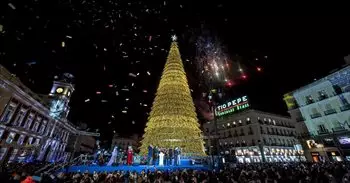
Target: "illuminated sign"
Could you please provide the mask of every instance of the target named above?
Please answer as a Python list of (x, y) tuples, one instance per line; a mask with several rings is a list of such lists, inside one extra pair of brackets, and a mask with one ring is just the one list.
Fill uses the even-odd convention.
[(233, 100), (231, 100), (223, 104), (217, 106), (215, 110), (215, 115), (217, 116), (221, 116), (243, 110), (244, 109), (249, 108), (249, 103), (247, 97), (248, 96), (242, 96), (244, 97), (240, 97)]

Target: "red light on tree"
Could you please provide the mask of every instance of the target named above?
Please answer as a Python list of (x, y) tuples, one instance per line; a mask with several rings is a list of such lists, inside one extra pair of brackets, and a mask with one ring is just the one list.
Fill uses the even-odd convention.
[(262, 71), (262, 68), (260, 67), (258, 67), (256, 68), (258, 72)]
[(242, 79), (247, 79), (247, 75), (244, 74), (242, 75), (241, 76)]
[(96, 91), (97, 96), (98, 95), (102, 93), (100, 91)]
[(108, 87), (112, 88), (114, 86), (111, 84), (109, 84)]

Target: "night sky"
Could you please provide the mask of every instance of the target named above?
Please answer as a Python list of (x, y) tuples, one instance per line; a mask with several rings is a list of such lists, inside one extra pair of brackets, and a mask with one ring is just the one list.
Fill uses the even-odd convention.
[[(200, 5), (186, 1), (153, 1), (150, 5), (143, 1), (101, 0), (79, 0), (75, 1), (61, 0), (46, 1), (42, 0), (2, 0), (0, 4), (0, 63), (14, 73), (35, 92), (45, 94), (49, 92), (54, 77), (66, 72), (72, 73), (75, 77), (76, 90), (72, 97), (69, 119), (74, 123), (87, 123), (91, 131), (98, 129), (104, 139), (110, 138), (114, 131), (122, 135), (137, 133), (142, 134), (161, 74), (171, 42), (171, 35), (177, 34), (181, 53), (195, 101), (199, 101), (208, 88), (205, 84), (206, 79), (200, 73), (201, 61), (197, 48), (206, 48), (207, 43), (221, 50), (219, 57), (229, 58), (230, 71), (228, 81), (233, 82), (232, 87), (218, 82), (216, 86), (225, 98), (247, 94), (256, 107), (265, 111), (286, 114), (286, 109), (282, 99), (282, 95), (328, 73), (344, 64), (343, 57), (350, 53), (348, 17), (306, 17), (234, 16), (232, 6), (216, 1)], [(235, 69), (239, 65), (244, 71)]]

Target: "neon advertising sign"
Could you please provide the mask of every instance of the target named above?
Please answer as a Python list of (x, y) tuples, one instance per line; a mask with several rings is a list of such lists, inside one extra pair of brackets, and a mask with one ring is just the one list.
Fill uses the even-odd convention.
[(244, 110), (245, 109), (250, 107), (249, 102), (247, 96), (243, 96), (229, 101), (223, 104), (217, 106), (215, 110), (215, 116), (222, 116), (233, 113)]

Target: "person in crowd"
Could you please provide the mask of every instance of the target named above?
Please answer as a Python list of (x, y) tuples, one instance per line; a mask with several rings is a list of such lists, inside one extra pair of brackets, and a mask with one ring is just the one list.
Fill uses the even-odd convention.
[(171, 165), (173, 165), (172, 161), (173, 163), (173, 149), (171, 148), (169, 148), (168, 153), (168, 161), (167, 165), (173, 166)]
[(128, 147), (127, 156), (127, 165), (132, 165), (133, 163), (133, 150), (131, 146)]
[(147, 163), (148, 165), (152, 165), (153, 159), (153, 146), (150, 144), (148, 148), (148, 152)]
[(122, 171), (110, 172), (79, 172), (73, 173), (61, 172), (57, 174), (40, 175), (34, 175), (35, 170), (39, 169), (47, 164), (43, 163), (11, 163), (4, 167), (2, 172), (0, 182), (36, 182), (38, 176), (40, 176), (41, 182), (74, 183), (99, 183), (103, 182), (112, 183), (126, 182), (133, 183), (149, 183), (160, 182), (168, 183), (172, 182), (177, 183), (209, 183), (213, 182), (232, 183), (240, 182), (245, 183), (267, 183), (271, 182), (276, 183), (302, 183), (306, 182), (315, 183), (350, 183), (350, 165), (346, 162), (303, 163), (279, 163), (266, 163), (236, 164), (232, 165), (226, 164), (219, 170), (207, 170), (209, 171), (200, 170), (184, 169), (164, 170), (133, 172)]

